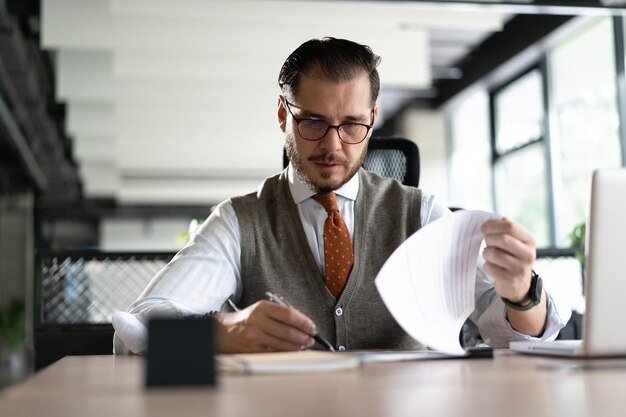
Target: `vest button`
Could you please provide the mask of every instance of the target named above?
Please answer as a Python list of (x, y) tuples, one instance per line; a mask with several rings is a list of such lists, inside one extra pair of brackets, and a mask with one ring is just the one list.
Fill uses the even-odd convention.
[(337, 348), (338, 351), (345, 351), (346, 349), (347, 348), (343, 345), (339, 345)]
[(342, 316), (343, 312), (342, 308), (340, 307), (335, 310), (335, 314), (338, 316)]

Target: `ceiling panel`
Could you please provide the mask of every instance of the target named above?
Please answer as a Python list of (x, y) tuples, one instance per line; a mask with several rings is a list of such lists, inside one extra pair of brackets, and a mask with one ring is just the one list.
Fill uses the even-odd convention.
[(379, 68), (382, 82), (380, 122), (391, 111), (415, 92), (425, 92), (431, 88), (433, 66), (443, 75), (442, 66), (451, 66), (484, 37), (502, 28), (506, 15), (492, 11), (466, 11), (407, 2), (343, 1), (220, 1), (195, 0), (42, 0), (42, 47), (56, 51), (57, 99), (68, 104), (67, 130), (74, 142), (75, 159), (82, 164), (81, 173), (88, 196), (113, 197), (122, 202), (194, 204), (217, 201), (237, 193), (251, 190), (266, 176), (276, 172), (282, 165), (282, 136), (276, 121), (277, 75), (283, 61), (292, 50), (308, 39), (328, 35), (347, 38), (369, 45), (383, 58)]

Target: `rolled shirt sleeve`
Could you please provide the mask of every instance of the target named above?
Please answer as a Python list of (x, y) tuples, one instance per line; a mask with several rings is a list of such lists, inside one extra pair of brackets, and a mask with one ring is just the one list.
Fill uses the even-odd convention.
[(115, 312), (112, 317), (112, 323), (115, 330), (114, 339), (114, 353), (122, 354), (135, 353), (145, 353), (147, 344), (147, 324), (150, 319), (157, 317), (179, 317), (221, 310), (229, 297), (236, 303), (241, 294), (240, 256), (240, 234), (238, 221), (230, 201), (225, 201), (218, 206), (184, 248), (180, 250), (172, 260), (156, 274), (136, 301), (127, 312)]
[(538, 337), (530, 336), (519, 332), (512, 328), (507, 317), (507, 309), (501, 298), (497, 295), (493, 286), (493, 279), (487, 276), (482, 269), (484, 260), (480, 257), (476, 281), (476, 303), (474, 312), (470, 315), (470, 319), (477, 325), (484, 342), (493, 347), (508, 347), (509, 341), (520, 340), (553, 340), (557, 337), (559, 332), (567, 323), (571, 315), (571, 308), (567, 303), (557, 298), (553, 298), (546, 288), (547, 302), (547, 318), (544, 333)]

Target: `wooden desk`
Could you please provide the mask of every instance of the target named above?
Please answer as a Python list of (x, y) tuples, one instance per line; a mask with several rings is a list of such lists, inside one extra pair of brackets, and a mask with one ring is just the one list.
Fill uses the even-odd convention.
[(502, 351), (492, 360), (446, 360), (370, 365), (346, 371), (291, 375), (222, 375), (216, 388), (145, 389), (143, 385), (143, 361), (141, 357), (87, 356), (65, 358), (40, 372), (22, 384), (5, 391), (0, 398), (0, 415), (13, 417), (30, 416), (62, 417), (175, 416), (360, 416), (392, 417), (397, 416), (505, 417), (526, 416), (624, 416), (626, 412), (626, 361), (609, 361), (587, 362), (525, 357)]

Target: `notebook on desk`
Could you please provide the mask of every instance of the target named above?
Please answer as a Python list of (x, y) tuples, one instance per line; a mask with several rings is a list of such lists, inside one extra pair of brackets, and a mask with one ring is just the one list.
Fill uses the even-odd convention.
[(586, 278), (585, 285), (586, 307), (583, 324), (583, 340), (568, 340), (548, 342), (534, 341), (516, 341), (510, 343), (510, 349), (518, 352), (560, 356), (583, 357), (611, 357), (626, 356), (626, 323), (623, 312), (626, 301), (626, 253), (623, 242), (626, 235), (626, 169), (600, 169), (593, 172), (591, 195), (591, 201), (585, 248), (586, 262)]

